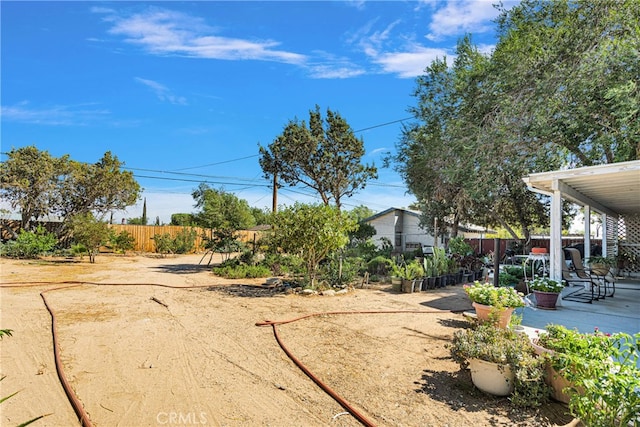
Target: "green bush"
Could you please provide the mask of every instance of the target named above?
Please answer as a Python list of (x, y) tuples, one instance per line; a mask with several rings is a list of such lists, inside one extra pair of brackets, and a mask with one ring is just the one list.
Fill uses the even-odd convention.
[(197, 235), (196, 231), (192, 229), (184, 228), (175, 237), (173, 241), (173, 252), (177, 254), (183, 254), (188, 253), (193, 251), (195, 247), (195, 242)]
[(377, 256), (369, 261), (367, 264), (367, 271), (372, 275), (388, 276), (393, 266), (393, 261), (390, 259), (383, 256)]
[(271, 271), (268, 267), (260, 265), (229, 265), (222, 265), (219, 267), (215, 267), (212, 269), (213, 273), (219, 276), (231, 279), (258, 278), (267, 277), (271, 275)]
[(170, 253), (177, 254), (185, 254), (193, 251), (195, 247), (195, 242), (197, 234), (195, 230), (185, 228), (174, 237), (167, 233), (156, 235), (152, 238), (155, 243), (157, 253), (166, 254)]
[(277, 276), (289, 274), (290, 275), (299, 275), (304, 274), (305, 270), (304, 260), (298, 256), (292, 255), (285, 255), (277, 253), (269, 253), (265, 255), (265, 259), (261, 264), (268, 267), (271, 271), (273, 275)]
[(116, 252), (126, 253), (127, 250), (132, 250), (135, 245), (135, 239), (133, 235), (127, 231), (123, 230), (118, 234), (112, 233), (110, 237), (110, 242)]
[(31, 232), (23, 230), (20, 231), (16, 240), (7, 242), (0, 247), (0, 252), (6, 256), (16, 258), (36, 258), (45, 253), (52, 251), (58, 241), (54, 234), (48, 232), (40, 224), (35, 231)]
[(355, 280), (364, 261), (360, 258), (346, 257), (342, 258), (342, 266), (340, 269), (340, 256), (337, 254), (333, 254), (329, 259), (325, 261), (321, 267), (321, 278), (333, 287), (342, 287), (351, 283)]

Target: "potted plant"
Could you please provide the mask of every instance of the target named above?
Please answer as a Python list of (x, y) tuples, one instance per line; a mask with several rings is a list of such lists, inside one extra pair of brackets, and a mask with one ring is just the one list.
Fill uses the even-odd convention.
[[(558, 325), (547, 325), (546, 330), (540, 333), (538, 338), (534, 341), (539, 352), (544, 354), (548, 364), (547, 380), (554, 388), (554, 398), (568, 403), (570, 412), (587, 426), (618, 426), (637, 425), (640, 411), (640, 369), (638, 365), (640, 358), (640, 332), (633, 336), (624, 333), (604, 334), (597, 329), (592, 333), (584, 333)], [(559, 379), (564, 379), (564, 386), (559, 390), (554, 382)]]
[(515, 308), (524, 306), (524, 301), (522, 295), (513, 288), (507, 287), (495, 287), (489, 283), (482, 283), (475, 281), (473, 285), (464, 285), (465, 292), (470, 299), (476, 311), (476, 315), (481, 322), (488, 322), (497, 325), (502, 328), (506, 328), (513, 312)]
[(543, 309), (555, 309), (558, 297), (564, 286), (563, 284), (547, 277), (535, 277), (528, 285), (530, 290), (533, 292), (536, 300), (536, 306)]
[(587, 258), (586, 263), (589, 267), (591, 274), (604, 277), (608, 274), (611, 268), (615, 266), (617, 262), (614, 257), (594, 256)]
[(537, 357), (528, 337), (524, 334), (518, 334), (508, 329), (497, 328), (489, 324), (483, 324), (474, 329), (467, 329), (455, 331), (450, 349), (452, 357), (464, 369), (468, 367), (471, 371), (472, 383), (481, 390), (494, 395), (505, 396), (512, 394), (511, 401), (518, 406), (539, 406), (547, 400), (548, 394), (548, 388), (544, 382), (544, 361)]

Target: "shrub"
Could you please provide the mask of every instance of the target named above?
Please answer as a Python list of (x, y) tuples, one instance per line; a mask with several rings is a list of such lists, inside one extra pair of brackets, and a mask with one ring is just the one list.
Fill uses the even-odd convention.
[(110, 237), (110, 242), (116, 252), (126, 253), (126, 251), (134, 248), (135, 240), (134, 236), (125, 229), (118, 234), (113, 233)]
[(177, 254), (183, 254), (188, 253), (193, 251), (195, 247), (195, 242), (197, 234), (195, 230), (186, 228), (182, 228), (184, 229), (178, 233), (173, 240), (173, 252)]
[(266, 277), (271, 276), (271, 271), (268, 267), (260, 265), (232, 265), (223, 265), (219, 267), (214, 267), (212, 271), (216, 275), (227, 278), (232, 279), (257, 278)]
[(369, 261), (367, 264), (367, 271), (372, 275), (376, 275), (387, 276), (392, 269), (393, 265), (393, 261), (390, 259), (383, 256), (377, 256)]
[(54, 234), (47, 232), (40, 224), (35, 231), (31, 232), (23, 230), (20, 231), (16, 240), (8, 242), (2, 246), (1, 251), (3, 255), (15, 258), (36, 258), (45, 253), (52, 251), (58, 241)]
[(331, 287), (342, 287), (354, 281), (358, 274), (359, 269), (362, 260), (359, 258), (343, 257), (341, 267), (340, 257), (336, 252), (322, 265), (321, 272), (321, 278), (327, 282)]
[(155, 243), (157, 253), (166, 254), (170, 253), (181, 254), (192, 252), (195, 247), (196, 232), (192, 229), (185, 228), (174, 237), (167, 233), (156, 235), (152, 238)]

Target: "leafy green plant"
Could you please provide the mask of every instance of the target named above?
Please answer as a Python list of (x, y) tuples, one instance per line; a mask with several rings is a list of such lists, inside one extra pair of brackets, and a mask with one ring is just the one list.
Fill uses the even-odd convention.
[(555, 370), (561, 373), (574, 385), (567, 390), (570, 397), (569, 406), (571, 413), (582, 421), (585, 425), (598, 427), (638, 425), (640, 421), (640, 369), (637, 364), (640, 359), (640, 332), (632, 336), (624, 333), (606, 334), (596, 330), (592, 333), (581, 333), (576, 330), (572, 330), (560, 325), (547, 325), (545, 332), (541, 333), (537, 341), (538, 345), (554, 351), (546, 355)]
[(197, 235), (196, 231), (190, 228), (185, 227), (180, 231), (178, 232), (173, 240), (173, 252), (177, 254), (183, 254), (188, 253), (193, 251), (195, 247), (195, 242)]
[(154, 240), (156, 252), (162, 254), (167, 254), (172, 253), (173, 243), (173, 239), (169, 233), (165, 233), (161, 234), (157, 234), (152, 237), (152, 240)]
[(152, 237), (155, 243), (157, 253), (166, 254), (172, 253), (177, 254), (181, 254), (188, 253), (194, 250), (195, 246), (195, 240), (197, 235), (195, 230), (191, 229), (185, 227), (173, 237), (169, 233), (157, 234)]
[(498, 279), (499, 286), (502, 287), (514, 286), (515, 285), (519, 282), (519, 279), (515, 276), (512, 275), (505, 271), (504, 272), (500, 272)]
[(135, 245), (135, 239), (133, 235), (127, 231), (124, 230), (117, 234), (113, 233), (110, 236), (110, 242), (116, 252), (126, 253), (127, 250), (132, 250)]
[(475, 281), (473, 285), (465, 285), (464, 288), (465, 292), (472, 301), (481, 304), (502, 308), (506, 307), (511, 308), (524, 307), (524, 302), (522, 296), (515, 289), (507, 287), (495, 287), (489, 283), (480, 283), (479, 281)]
[(518, 334), (509, 329), (497, 328), (489, 324), (483, 324), (474, 328), (455, 331), (452, 343), (449, 347), (452, 358), (464, 369), (468, 367), (469, 359), (478, 359), (502, 365), (509, 365), (515, 376), (514, 389), (511, 399), (513, 405), (523, 407), (538, 407), (548, 400), (549, 390), (544, 381), (544, 361), (535, 355), (535, 351), (528, 338), (525, 334)]
[(219, 276), (231, 279), (258, 278), (267, 277), (271, 275), (271, 271), (268, 267), (260, 265), (244, 265), (226, 265), (213, 268), (213, 273)]
[(388, 275), (392, 270), (393, 265), (393, 261), (387, 257), (381, 256), (377, 256), (369, 261), (367, 264), (367, 270), (370, 274), (374, 274), (384, 276)]
[(504, 266), (504, 272), (505, 272), (514, 277), (517, 279), (523, 279), (524, 277), (524, 269), (522, 266), (512, 265), (506, 265), (508, 266)]
[(462, 256), (465, 256), (473, 254), (473, 248), (466, 242), (462, 236), (456, 236), (458, 237), (451, 238), (448, 243), (448, 248), (450, 253)]
[(362, 261), (360, 258), (348, 257), (344, 257), (340, 261), (340, 255), (334, 252), (321, 266), (320, 274), (321, 278), (327, 282), (331, 287), (343, 287), (353, 282), (357, 277)]
[(9, 257), (18, 258), (36, 258), (44, 253), (49, 252), (54, 248), (58, 241), (54, 234), (47, 232), (45, 228), (39, 224), (34, 232), (22, 230), (21, 229), (16, 240), (8, 242), (0, 247), (2, 254)]

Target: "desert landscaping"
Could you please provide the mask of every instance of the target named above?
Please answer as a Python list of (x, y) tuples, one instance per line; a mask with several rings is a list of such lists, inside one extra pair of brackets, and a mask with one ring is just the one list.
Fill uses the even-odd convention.
[[(14, 426), (39, 415), (48, 414), (33, 426), (72, 426), (81, 424), (60, 382), (54, 358), (51, 316), (43, 301), (54, 311), (62, 372), (93, 426), (209, 425), (214, 426), (355, 426), (359, 425), (400, 426), (537, 426), (562, 425), (572, 421), (565, 406), (552, 402), (537, 410), (514, 409), (506, 398), (491, 397), (475, 389), (469, 377), (449, 356), (448, 344), (454, 331), (469, 325), (461, 311), (472, 308), (460, 285), (423, 292), (403, 294), (392, 291), (390, 284), (367, 285), (336, 296), (288, 294), (277, 288), (263, 286), (266, 280), (228, 280), (214, 276), (207, 266), (199, 264), (201, 255), (160, 256), (98, 255), (95, 265), (78, 258), (45, 258), (38, 260), (1, 259), (0, 328), (12, 330), (14, 335), (1, 340), (1, 396), (20, 391), (2, 404), (0, 425)], [(281, 342), (313, 375), (342, 398), (366, 420), (356, 418), (295, 365), (279, 345), (272, 327), (259, 322), (300, 319), (275, 326)]]

